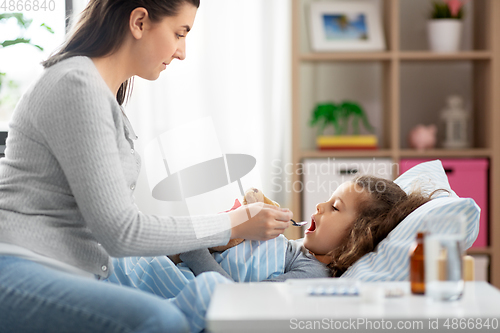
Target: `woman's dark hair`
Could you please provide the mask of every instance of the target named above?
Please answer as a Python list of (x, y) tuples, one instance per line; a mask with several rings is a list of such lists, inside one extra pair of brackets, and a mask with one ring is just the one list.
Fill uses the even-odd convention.
[(430, 200), (434, 192), (428, 195), (418, 192), (414, 192), (407, 195), (397, 184), (392, 181), (372, 176), (360, 176), (351, 181), (357, 185), (356, 189), (367, 194), (366, 199), (361, 200), (358, 209), (358, 213), (348, 234), (337, 248), (327, 254), (332, 258), (328, 265), (333, 276), (337, 277), (341, 275), (352, 265), (359, 259), (366, 254), (374, 250), (379, 243), (408, 215), (416, 209)]
[[(78, 56), (99, 57), (109, 55), (118, 50), (125, 38), (131, 12), (135, 9), (140, 7), (144, 8), (148, 11), (149, 19), (153, 22), (158, 22), (165, 17), (169, 17), (177, 15), (179, 9), (182, 4), (187, 3), (191, 4), (198, 8), (201, 0), (90, 0), (88, 4), (81, 14), (78, 21), (68, 36), (64, 44), (53, 54), (41, 64), (46, 68), (51, 66), (69, 57)], [(117, 101), (121, 106), (126, 98), (130, 96), (132, 89), (132, 78), (121, 84), (116, 96)]]

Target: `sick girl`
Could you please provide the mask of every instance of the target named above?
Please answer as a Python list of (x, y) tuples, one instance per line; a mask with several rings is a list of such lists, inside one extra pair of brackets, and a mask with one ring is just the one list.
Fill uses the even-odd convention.
[[(339, 277), (352, 265), (364, 255), (374, 250), (381, 241), (407, 216), (417, 208), (429, 201), (432, 195), (415, 192), (408, 195), (395, 183), (389, 180), (370, 176), (360, 176), (351, 181), (341, 184), (327, 201), (316, 204), (316, 211), (311, 217), (310, 227), (305, 231), (305, 237), (300, 240), (289, 240), (285, 257), (285, 265), (283, 274), (264, 281), (282, 281), (294, 278), (306, 278)], [(207, 249), (203, 249), (182, 253), (180, 257), (191, 269), (197, 275), (207, 271), (215, 271), (230, 279), (231, 277), (214, 259)]]

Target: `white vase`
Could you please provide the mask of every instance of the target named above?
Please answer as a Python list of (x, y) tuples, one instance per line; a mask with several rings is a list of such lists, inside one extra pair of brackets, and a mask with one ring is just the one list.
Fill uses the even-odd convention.
[(435, 19), (428, 21), (428, 39), (430, 50), (434, 52), (455, 52), (459, 51), (462, 38), (463, 21), (456, 19)]

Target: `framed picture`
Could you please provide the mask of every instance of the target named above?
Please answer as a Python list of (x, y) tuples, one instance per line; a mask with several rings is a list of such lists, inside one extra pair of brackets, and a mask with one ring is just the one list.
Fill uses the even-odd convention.
[(380, 51), (385, 50), (385, 41), (381, 21), (380, 11), (378, 6), (378, 2), (370, 1), (352, 1), (346, 1), (312, 2), (310, 6), (310, 20), (311, 46), (314, 51)]

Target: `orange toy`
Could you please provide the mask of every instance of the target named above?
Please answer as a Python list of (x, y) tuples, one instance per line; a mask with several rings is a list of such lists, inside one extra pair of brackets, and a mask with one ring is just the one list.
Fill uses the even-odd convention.
[[(280, 205), (268, 198), (259, 190), (255, 188), (251, 188), (246, 191), (243, 200), (243, 205), (245, 205), (257, 202), (261, 202), (265, 204), (273, 205), (279, 207)], [(241, 243), (245, 239), (232, 239), (226, 245), (209, 248), (210, 252), (222, 252)]]

